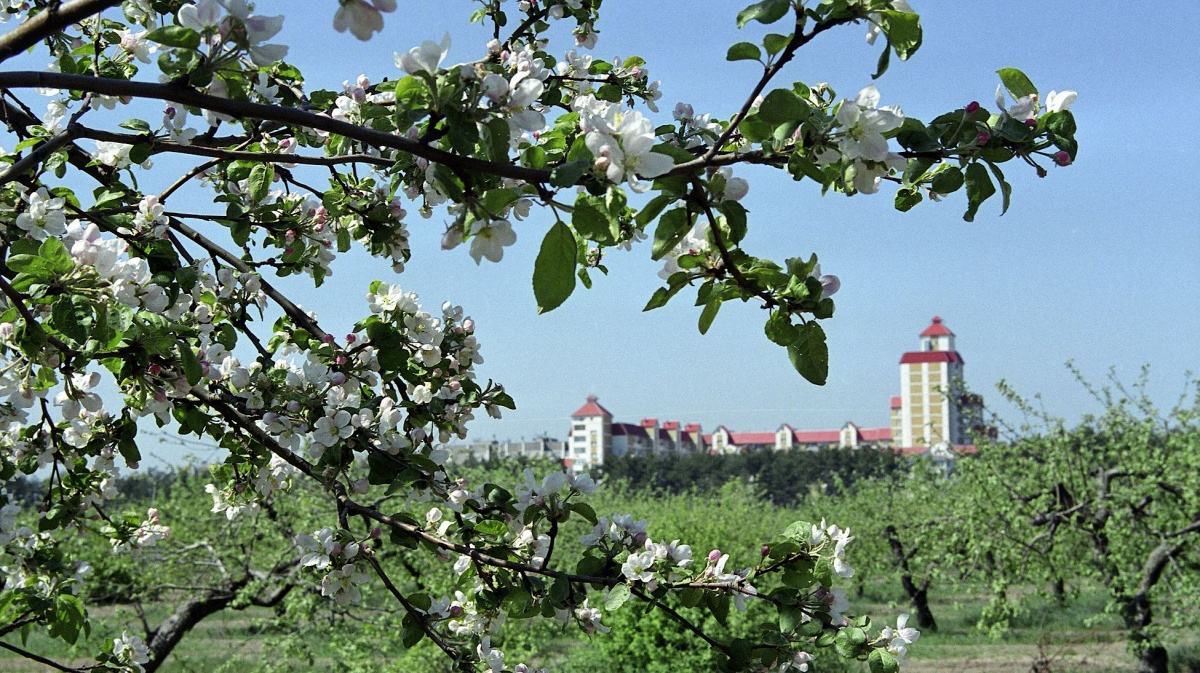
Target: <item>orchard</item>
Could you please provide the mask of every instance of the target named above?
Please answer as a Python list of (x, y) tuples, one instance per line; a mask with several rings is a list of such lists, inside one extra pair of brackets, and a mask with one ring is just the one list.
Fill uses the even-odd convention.
[[(722, 670), (808, 670), (817, 656), (866, 661), (872, 671), (896, 671), (920, 635), (903, 613), (878, 622), (855, 612), (840, 585), (854, 574), (855, 538), (837, 520), (793, 522), (762, 548), (696, 548), (686, 540), (661, 540), (637, 513), (597, 511), (587, 503), (597, 486), (588, 475), (552, 470), (510, 483), (468, 483), (447, 464), (446, 441), (466, 437), (472, 417), (515, 408), (503, 386), (481, 376), (483, 359), (468, 310), (448, 302), (435, 309), (404, 288), (404, 267), (413, 254), (469, 254), (479, 264), (500, 263), (511, 245), (541, 240), (531, 274), (539, 312), (551, 311), (605, 270), (604, 256), (625, 248), (662, 262), (663, 286), (647, 298), (646, 311), (693, 293), (704, 333), (725, 301), (749, 302), (763, 309), (765, 337), (786, 350), (800, 377), (820, 386), (829, 374), (824, 322), (832, 318), (839, 281), (811, 255), (772, 261), (742, 247), (752, 219), (740, 202), (750, 185), (738, 170), (750, 165), (786, 171), (804, 191), (893, 200), (901, 211), (945, 198), (972, 218), (992, 196), (1007, 209), (1013, 173), (1040, 176), (1075, 159), (1074, 91), (1040, 91), (1020, 70), (1005, 67), (974, 101), (947, 101), (945, 113), (924, 122), (910, 117), (869, 83), (852, 93), (787, 79), (788, 63), (829, 30), (862, 31), (880, 55), (875, 77), (922, 46), (921, 21), (904, 0), (766, 0), (713, 20), (736, 21), (746, 40), (721, 47), (728, 60), (755, 63), (739, 109), (710, 111), (663, 103), (649, 64), (635, 55), (612, 63), (592, 54), (602, 29), (601, 0), (479, 0), (473, 17), (493, 34), (465, 63), (450, 63), (445, 27), (427, 26), (430, 41), (398, 51), (389, 72), (358, 73), (348, 63), (343, 85), (323, 89), (287, 61), (293, 46), (273, 42), (287, 17), (263, 15), (244, 0), (4, 0), (0, 60), (11, 62), (30, 49), (49, 69), (0, 71), (0, 109), (9, 139), (0, 164), (0, 479), (41, 476), (45, 487), (33, 508), (7, 503), (0, 512), (4, 589), (0, 596), (0, 636), (37, 630), (71, 643), (89, 630), (89, 608), (77, 595), (89, 569), (74, 554), (80, 534), (102, 540), (117, 557), (145, 554), (183, 525), (152, 511), (122, 511), (115, 483), (139, 465), (139, 428), (158, 427), (218, 444), (228, 457), (211, 471), (212, 516), (235, 522), (306, 504), (307, 529), (274, 531), (288, 559), (229, 589), (248, 601), (272, 602), (271, 579), (307, 590), (352, 615), (366, 594), (384, 597), (402, 626), (388, 636), (410, 649), (429, 642), (459, 671), (527, 671), (531, 667), (496, 646), (505, 631), (547, 621), (606, 638), (606, 616), (630, 603), (644, 604), (715, 654)], [(349, 334), (333, 334), (277, 281), (295, 275), (316, 291), (355, 250), (380, 259), (378, 280), (362, 288), (361, 317)], [(94, 652), (90, 670), (154, 670), (177, 643), (148, 625), (145, 635), (125, 633)], [(303, 2), (305, 12), (328, 11), (328, 28), (368, 41), (398, 13), (396, 0)], [(446, 579), (436, 593), (397, 578), (399, 565), (430, 562)], [(704, 626), (750, 606), (758, 624), (726, 639)], [(409, 229), (445, 222), (441, 253), (410, 248)], [(179, 193), (199, 185), (212, 203), (181, 209)], [(7, 642), (3, 647), (45, 664), (46, 657)], [(562, 531), (582, 519), (590, 533), (568, 538)], [(537, 209), (553, 224), (538, 230), (529, 214)]]

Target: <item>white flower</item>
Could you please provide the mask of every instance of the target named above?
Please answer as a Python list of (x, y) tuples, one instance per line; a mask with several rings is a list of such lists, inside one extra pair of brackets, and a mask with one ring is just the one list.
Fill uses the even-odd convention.
[(65, 215), (63, 211), (65, 200), (60, 197), (50, 198), (47, 191), (44, 187), (24, 197), (28, 204), (26, 212), (19, 214), (16, 219), (16, 225), (37, 240), (43, 240), (48, 236), (59, 236), (66, 232)]
[(322, 581), (322, 595), (331, 597), (338, 605), (345, 606), (359, 602), (362, 596), (356, 585), (366, 582), (369, 578), (365, 573), (360, 572), (355, 564), (349, 563), (330, 572)]
[(638, 553), (631, 553), (622, 566), (622, 572), (625, 577), (632, 581), (650, 582), (655, 578), (652, 569), (655, 562), (655, 555), (652, 549)]
[(903, 112), (897, 107), (876, 108), (881, 95), (873, 84), (860, 91), (854, 101), (844, 100), (839, 108), (836, 117), (843, 130), (843, 134), (838, 143), (838, 150), (844, 158), (881, 162), (888, 158), (889, 153), (887, 141), (882, 134), (900, 127), (904, 120)]
[(655, 141), (654, 129), (649, 119), (635, 111), (609, 113), (612, 119), (589, 119), (599, 125), (595, 130), (591, 130), (585, 138), (585, 143), (595, 158), (595, 169), (616, 185), (628, 177), (631, 190), (639, 193), (647, 191), (651, 185), (642, 178), (653, 178), (664, 174), (672, 169), (675, 161), (669, 156), (651, 151)]
[(382, 12), (393, 12), (396, 8), (396, 0), (350, 0), (341, 4), (334, 17), (334, 28), (339, 32), (344, 32), (348, 29), (357, 39), (364, 41), (369, 40), (375, 32), (381, 31), (383, 27)]
[(499, 262), (503, 255), (503, 248), (516, 242), (516, 234), (508, 220), (501, 219), (488, 222), (477, 221), (471, 227), (470, 256), (480, 265), (482, 257), (494, 262)]
[(906, 626), (909, 614), (902, 614), (898, 617), (896, 630), (886, 626), (881, 632), (881, 637), (889, 641), (888, 651), (894, 655), (898, 661), (902, 661), (907, 653), (907, 646), (917, 641), (920, 636), (920, 630)]
[(330, 528), (326, 527), (314, 533), (314, 537), (304, 533), (297, 534), (292, 540), (303, 553), (300, 559), (301, 566), (308, 567), (314, 567), (319, 570), (329, 567), (331, 563), (330, 555), (332, 554), (336, 544), (333, 532)]
[(1068, 110), (1075, 101), (1077, 97), (1077, 93), (1072, 90), (1061, 91), (1063, 92), (1051, 91), (1046, 98), (1046, 108), (1048, 112), (1056, 112)]
[(504, 663), (504, 654), (501, 650), (490, 647), (490, 636), (484, 636), (477, 648), (477, 653), (481, 661), (487, 664), (492, 673), (501, 673), (505, 670)]
[(120, 662), (139, 672), (145, 671), (142, 665), (149, 662), (149, 650), (140, 637), (136, 636), (130, 636), (127, 631), (123, 631), (122, 636), (113, 640), (113, 657)]
[(1036, 115), (1038, 107), (1037, 99), (1036, 95), (1032, 96), (1023, 96), (1017, 99), (1014, 104), (1006, 109), (1006, 102), (1005, 89), (1003, 84), (997, 86), (996, 95), (996, 102), (1001, 112), (1019, 121), (1024, 121), (1032, 118)]
[[(876, 39), (881, 33), (880, 23), (882, 18), (880, 13), (872, 13), (867, 16), (871, 26), (866, 36), (866, 40), (869, 45), (873, 45)], [(908, 4), (907, 0), (892, 0), (891, 4), (891, 8), (897, 11), (909, 13), (914, 13), (913, 8)], [(807, 670), (806, 668), (800, 670)]]
[(431, 41), (425, 41), (419, 46), (411, 49), (403, 54), (395, 54), (395, 65), (411, 75), (421, 71), (431, 75), (436, 74), (450, 48), (450, 38), (447, 32), (440, 45)]
[(587, 598), (583, 603), (575, 612), (575, 616), (580, 620), (582, 627), (586, 633), (591, 634), (595, 632), (608, 633), (611, 629), (601, 623), (602, 613), (598, 608), (589, 607)]
[(202, 33), (209, 29), (218, 27), (221, 17), (221, 7), (216, 0), (199, 0), (196, 4), (185, 5), (179, 9), (177, 17), (180, 25)]

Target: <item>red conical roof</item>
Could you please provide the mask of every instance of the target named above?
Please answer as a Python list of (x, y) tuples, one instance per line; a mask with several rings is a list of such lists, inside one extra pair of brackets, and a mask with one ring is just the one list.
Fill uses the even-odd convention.
[(572, 414), (572, 418), (576, 418), (602, 416), (611, 418), (612, 414), (604, 408), (598, 404), (598, 397), (594, 395), (588, 395), (586, 404)]
[(931, 325), (922, 332), (919, 336), (923, 337), (944, 336), (954, 336), (953, 332), (947, 329), (942, 323), (942, 319), (938, 316), (933, 316)]

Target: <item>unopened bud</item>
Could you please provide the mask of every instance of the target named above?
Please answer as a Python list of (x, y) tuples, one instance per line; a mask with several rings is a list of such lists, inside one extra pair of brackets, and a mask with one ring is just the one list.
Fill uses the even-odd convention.
[(345, 341), (349, 344), (354, 344), (357, 340), (357, 336), (352, 333), (345, 335)]
[(764, 557), (768, 556), (770, 552), (770, 546), (763, 544), (760, 550), (760, 554)]
[(1031, 128), (1036, 127), (1037, 123), (1037, 120), (1033, 118), (1029, 118), (1031, 119), (1026, 119), (1024, 123), (1025, 123), (1026, 126)]
[(991, 137), (989, 133), (985, 132), (980, 132), (976, 138), (976, 143), (979, 145), (986, 145)]
[(379, 527), (374, 527), (369, 534), (372, 539), (379, 539), (382, 535), (382, 529)]
[(719, 549), (712, 549), (708, 555), (708, 560), (713, 563), (717, 562), (720, 558), (722, 554)]
[(331, 334), (324, 334), (323, 341), (328, 344), (334, 343), (335, 337)]
[(966, 105), (965, 110), (967, 114), (972, 114), (978, 111), (981, 107), (979, 102), (975, 101), (972, 101)]
[(463, 608), (458, 605), (452, 605), (449, 610), (449, 615), (456, 618), (461, 616), (463, 613)]
[(1068, 152), (1064, 150), (1060, 150), (1053, 155), (1054, 162), (1059, 166), (1068, 166), (1073, 162)]

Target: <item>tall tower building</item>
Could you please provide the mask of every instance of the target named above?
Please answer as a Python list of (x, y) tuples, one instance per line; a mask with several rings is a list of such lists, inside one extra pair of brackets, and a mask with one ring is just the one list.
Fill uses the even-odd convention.
[(603, 464), (606, 451), (612, 444), (612, 414), (598, 403), (597, 395), (589, 395), (585, 404), (572, 414), (572, 426), (564, 458), (570, 461), (568, 465), (578, 472), (593, 467), (597, 467)]
[(961, 395), (960, 385), (963, 375), (963, 358), (955, 349), (955, 336), (936, 315), (930, 325), (920, 335), (920, 347), (918, 351), (905, 353), (900, 360), (901, 388), (899, 421), (900, 435), (894, 438), (897, 446), (904, 447), (964, 444), (965, 437), (962, 414), (958, 402)]

